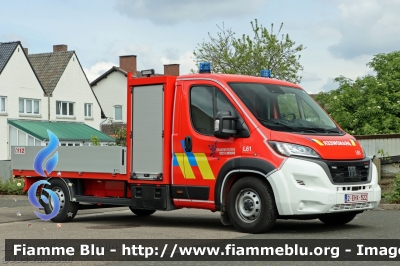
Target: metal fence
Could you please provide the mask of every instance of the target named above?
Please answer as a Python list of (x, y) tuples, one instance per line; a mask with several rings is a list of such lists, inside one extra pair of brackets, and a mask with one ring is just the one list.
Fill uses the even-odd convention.
[(396, 157), (400, 155), (400, 134), (384, 134), (380, 135), (366, 135), (354, 136), (359, 142), (363, 148), (367, 156), (371, 156), (375, 155), (377, 157), (383, 157), (377, 152), (381, 149), (391, 157)]

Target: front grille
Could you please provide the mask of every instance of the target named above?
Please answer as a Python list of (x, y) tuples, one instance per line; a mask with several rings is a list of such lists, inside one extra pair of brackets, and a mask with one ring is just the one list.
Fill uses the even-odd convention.
[(330, 161), (332, 162), (327, 163), (332, 179), (333, 183), (339, 184), (348, 183), (353, 183), (366, 182), (368, 181), (370, 165), (369, 161), (365, 161), (351, 162), (352, 161), (344, 162), (334, 162)]
[(334, 205), (331, 209), (331, 211), (348, 210), (359, 209), (363, 209), (371, 207), (373, 207), (373, 204), (370, 202), (365, 202), (361, 203), (354, 203), (342, 204), (338, 204)]

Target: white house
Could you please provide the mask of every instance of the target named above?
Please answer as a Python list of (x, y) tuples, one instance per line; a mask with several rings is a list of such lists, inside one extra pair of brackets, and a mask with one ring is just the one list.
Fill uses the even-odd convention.
[[(132, 72), (136, 77), (140, 77), (141, 73), (137, 71), (137, 59), (136, 55), (126, 55), (124, 56), (120, 56), (120, 66), (118, 67), (114, 66), (109, 70), (90, 83), (90, 85), (99, 101), (102, 110), (105, 116), (112, 119), (114, 122), (126, 124), (126, 114), (127, 92), (127, 72)], [(164, 65), (164, 75), (170, 75), (179, 76), (179, 64), (171, 64), (169, 65)]]
[[(46, 117), (48, 110), (47, 102), (44, 99), (44, 91), (39, 81), (36, 76), (20, 42), (11, 42), (7, 43), (0, 43), (0, 160), (5, 160), (10, 157), (9, 142), (9, 132), (8, 119), (23, 119), (40, 120)], [(40, 141), (35, 143), (33, 139), (20, 134), (20, 144), (42, 145)]]
[(11, 42), (7, 43), (0, 43), (0, 160), (8, 160), (11, 156), (11, 146), (37, 145), (42, 147), (48, 141), (46, 127), (58, 132), (61, 145), (88, 145), (91, 141), (91, 136), (97, 136), (103, 145), (115, 140), (99, 131), (100, 123), (104, 121), (100, 107), (74, 51), (67, 51), (67, 45), (55, 45), (53, 53), (29, 55), (27, 49), (23, 48), (20, 42)]
[(50, 96), (48, 100), (50, 107), (47, 114), (47, 120), (67, 121), (74, 122), (72, 121), (82, 122), (96, 129), (100, 129), (100, 125), (102, 116), (99, 104), (91, 88), (77, 56), (74, 51), (67, 51), (67, 45), (53, 45), (53, 53), (30, 54), (28, 57), (37, 76), (46, 94)]

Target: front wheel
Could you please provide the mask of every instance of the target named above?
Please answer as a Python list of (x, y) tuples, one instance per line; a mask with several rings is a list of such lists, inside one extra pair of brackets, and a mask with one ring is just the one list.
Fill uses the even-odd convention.
[(135, 215), (140, 216), (149, 216), (156, 212), (156, 210), (152, 210), (140, 209), (136, 209), (130, 206), (129, 207), (130, 209)]
[(232, 187), (229, 193), (227, 205), (228, 205), (228, 213), (233, 225), (241, 232), (250, 233), (261, 233), (270, 230), (274, 225), (278, 216), (272, 190), (266, 182), (255, 177), (245, 177), (238, 180)]
[(343, 213), (327, 214), (319, 218), (320, 221), (328, 225), (336, 226), (346, 224), (352, 221), (358, 213), (353, 213), (349, 212), (351, 213)]

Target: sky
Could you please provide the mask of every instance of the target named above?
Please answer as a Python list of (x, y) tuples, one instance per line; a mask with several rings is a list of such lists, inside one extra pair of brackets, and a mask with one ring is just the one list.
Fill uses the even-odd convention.
[(89, 80), (93, 80), (112, 67), (119, 65), (119, 55), (137, 55), (138, 70), (154, 68), (157, 73), (163, 73), (163, 64), (180, 64), (180, 74), (186, 74), (196, 68), (193, 58), (193, 52), (200, 43), (210, 40), (208, 34), (216, 37), (219, 30), (217, 25), (233, 29), (237, 36), (253, 34), (250, 23), (255, 19), (269, 30), (273, 22), (276, 29), (283, 22), (282, 33), (288, 34), (293, 41), (306, 47), (301, 53), (300, 63), (305, 69), (299, 74), (303, 77), (300, 85), (310, 93), (333, 90), (339, 86), (332, 79), (342, 75), (353, 80), (374, 72), (365, 65), (377, 54), (391, 52), (400, 49), (400, 1), (395, 0), (198, 0), (36, 0), (8, 1), (0, 10), (0, 42), (19, 41), (28, 49), (30, 54), (51, 52), (55, 44), (68, 44), (68, 50), (74, 50)]

